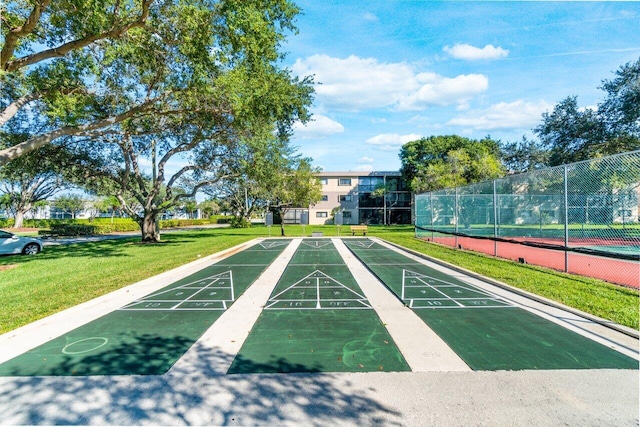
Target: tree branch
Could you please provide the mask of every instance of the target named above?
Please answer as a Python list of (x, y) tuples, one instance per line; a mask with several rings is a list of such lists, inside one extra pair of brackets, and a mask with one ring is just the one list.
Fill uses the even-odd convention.
[(24, 37), (32, 33), (39, 21), (43, 11), (50, 4), (51, 0), (41, 0), (35, 4), (28, 18), (22, 26), (12, 29), (5, 35), (5, 43), (0, 52), (0, 68), (7, 71), (7, 65), (10, 61), (9, 60), (13, 55), (19, 40)]
[(84, 125), (63, 127), (41, 135), (36, 136), (28, 140), (0, 151), (0, 166), (1, 166), (27, 153), (37, 149), (47, 144), (60, 137), (74, 135), (78, 135), (104, 128), (121, 122), (137, 114), (149, 110), (151, 103), (142, 104), (131, 109), (124, 113)]
[(41, 93), (32, 93), (19, 98), (7, 106), (0, 114), (0, 127), (4, 126), (5, 123), (17, 114), (18, 111), (27, 104), (35, 100), (42, 98), (43, 94)]
[[(39, 62), (48, 59), (65, 56), (68, 52), (76, 49), (80, 49), (100, 40), (107, 38), (116, 38), (127, 32), (132, 28), (144, 26), (149, 13), (149, 8), (154, 0), (143, 0), (141, 14), (136, 20), (127, 24), (111, 28), (109, 31), (75, 40), (47, 50), (39, 52), (20, 58), (10, 61), (9, 59), (12, 55), (19, 37), (27, 34), (32, 31), (35, 24), (27, 31), (15, 38), (14, 45), (10, 52), (7, 52), (5, 58), (5, 47), (2, 51), (2, 61), (0, 64), (3, 70), (10, 72)], [(51, 0), (47, 0), (42, 2), (48, 4)], [(27, 22), (30, 23), (31, 15)], [(37, 17), (39, 20), (40, 14)], [(36, 10), (37, 6), (33, 9)], [(20, 28), (24, 28), (26, 25)]]
[(176, 195), (177, 196), (173, 199), (177, 201), (181, 199), (189, 198), (193, 198), (196, 194), (199, 189), (205, 186), (215, 184), (221, 180), (232, 177), (232, 175), (223, 175), (210, 180), (202, 181), (195, 185), (190, 193), (184, 193)]

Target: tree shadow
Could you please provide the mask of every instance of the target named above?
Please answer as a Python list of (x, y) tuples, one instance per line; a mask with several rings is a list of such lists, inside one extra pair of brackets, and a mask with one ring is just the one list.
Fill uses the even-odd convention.
[[(370, 387), (355, 386), (339, 374), (317, 373), (277, 374), (224, 374), (235, 356), (197, 343), (189, 351), (188, 363), (179, 363), (163, 375), (93, 376), (49, 376), (0, 378), (0, 424), (133, 425), (150, 424), (179, 425), (280, 425), (284, 424), (325, 425), (335, 424), (364, 425), (402, 425), (402, 414), (367, 395), (376, 391)], [(148, 363), (154, 353), (160, 353), (175, 345), (182, 346), (175, 339), (148, 336), (143, 340), (146, 354), (133, 356), (127, 346), (114, 349), (108, 357), (87, 356), (75, 362), (68, 358), (60, 368), (70, 371), (79, 363), (87, 366), (97, 363), (102, 364), (102, 370), (122, 371), (123, 367), (138, 363)], [(247, 370), (258, 371), (263, 367), (248, 360), (243, 360), (243, 365)], [(289, 366), (287, 360), (279, 360), (281, 369), (293, 371), (301, 367)]]

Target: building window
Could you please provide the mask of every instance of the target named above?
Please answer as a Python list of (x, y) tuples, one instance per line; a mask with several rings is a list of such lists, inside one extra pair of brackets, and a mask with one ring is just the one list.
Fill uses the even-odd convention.
[(349, 178), (340, 178), (339, 181), (338, 185), (341, 186), (351, 186), (351, 179)]
[(350, 202), (353, 200), (351, 195), (339, 195), (338, 200), (340, 202)]
[(328, 201), (328, 195), (322, 195), (321, 200), (322, 201)]
[(319, 218), (326, 218), (328, 217), (328, 213), (325, 211), (320, 211), (316, 212), (316, 217)]
[(320, 178), (319, 180), (321, 185), (328, 185), (328, 179), (326, 178)]
[(352, 216), (352, 212), (350, 211), (343, 211), (343, 218), (351, 218)]

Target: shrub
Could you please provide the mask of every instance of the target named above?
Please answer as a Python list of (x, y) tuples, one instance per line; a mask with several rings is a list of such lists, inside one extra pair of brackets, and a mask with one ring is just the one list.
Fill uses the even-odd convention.
[(80, 236), (93, 235), (98, 234), (96, 226), (87, 224), (73, 224), (57, 223), (50, 226), (51, 234), (55, 235), (66, 236)]
[(233, 217), (230, 222), (231, 227), (234, 228), (251, 228), (251, 222), (245, 218), (243, 217)]

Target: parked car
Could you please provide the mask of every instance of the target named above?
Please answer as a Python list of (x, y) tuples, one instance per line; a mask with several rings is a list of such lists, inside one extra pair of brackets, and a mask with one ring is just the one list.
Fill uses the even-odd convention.
[(19, 236), (0, 229), (0, 254), (17, 254), (34, 255), (42, 251), (43, 247), (42, 241), (40, 239), (28, 237)]

